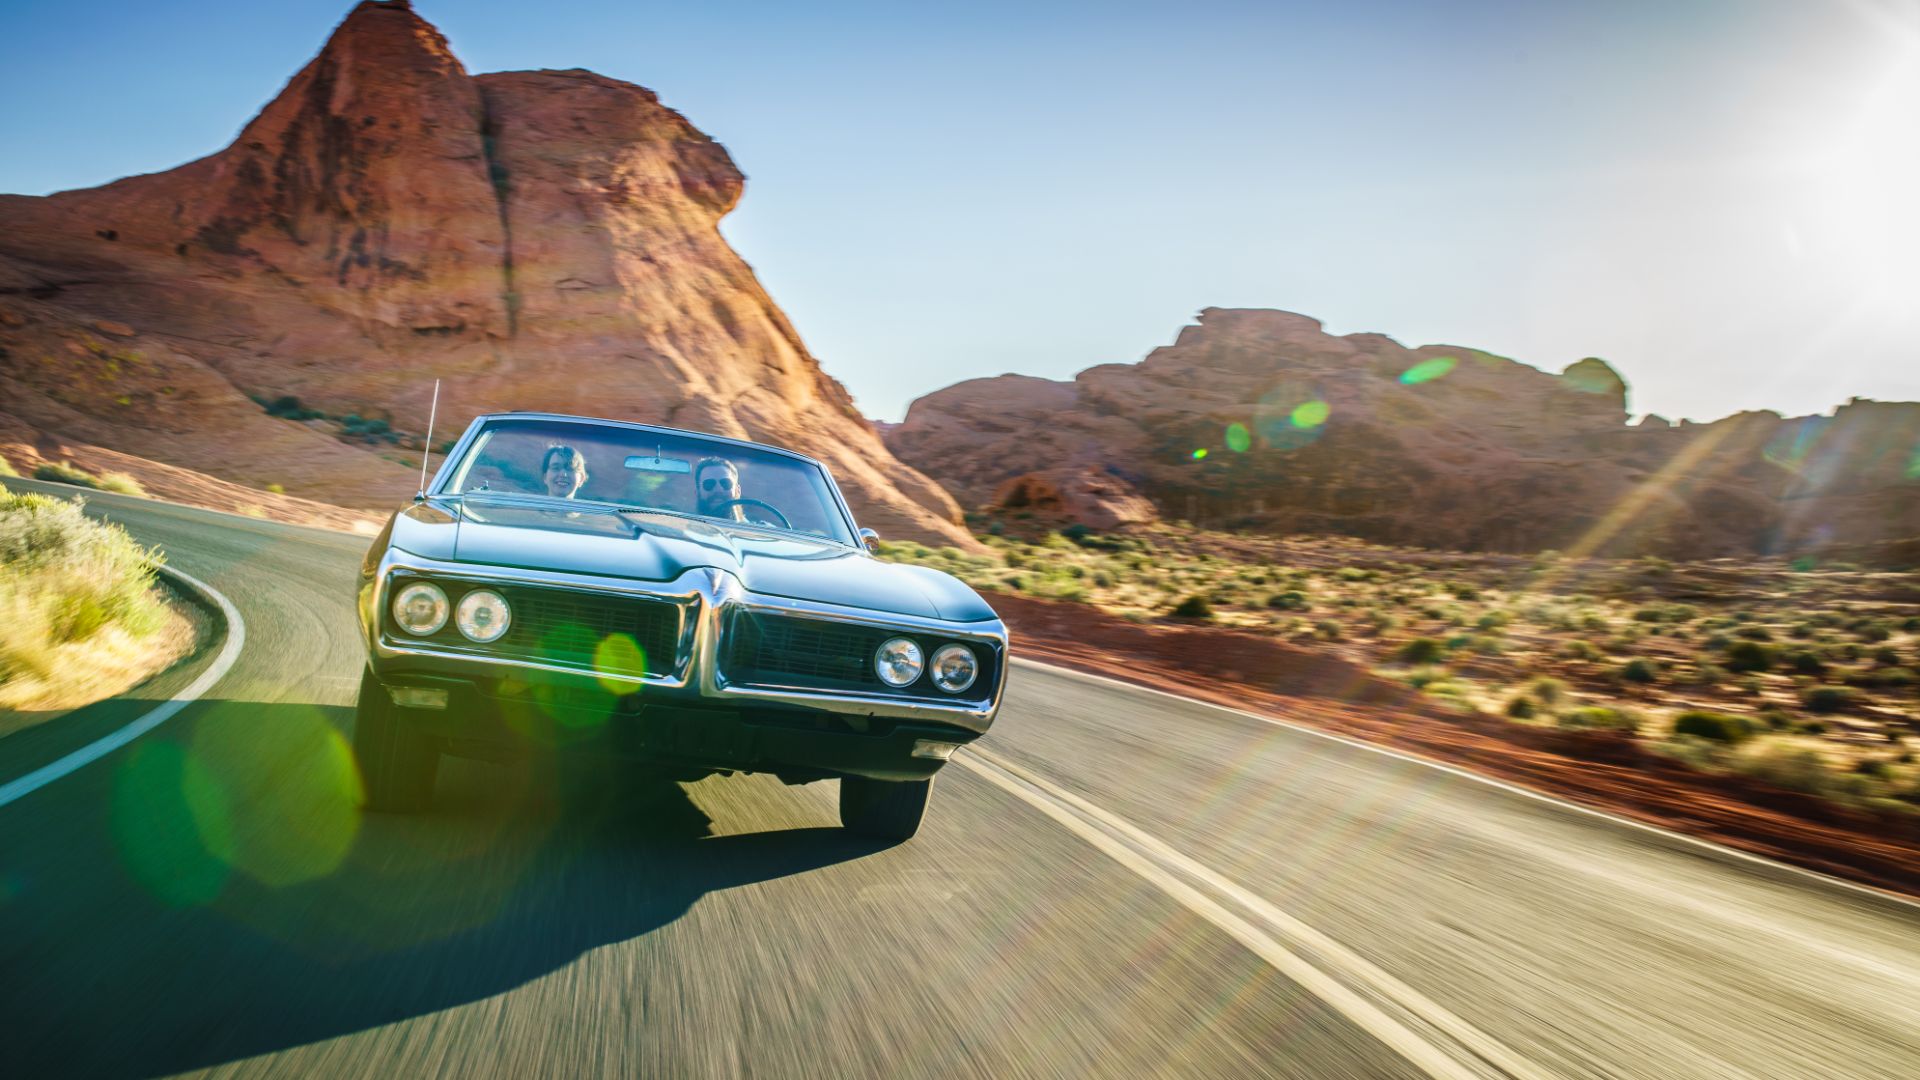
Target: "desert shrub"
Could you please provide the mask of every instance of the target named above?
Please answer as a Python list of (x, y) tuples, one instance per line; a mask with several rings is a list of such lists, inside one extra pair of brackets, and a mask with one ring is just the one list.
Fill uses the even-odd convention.
[(120, 494), (142, 496), (146, 494), (143, 488), (134, 477), (122, 472), (110, 472), (100, 476), (96, 485), (99, 489)]
[(1439, 661), (1446, 653), (1445, 647), (1437, 640), (1427, 637), (1420, 637), (1409, 641), (1398, 650), (1396, 657), (1401, 662), (1414, 665), (1431, 664)]
[(1899, 652), (1891, 646), (1884, 646), (1874, 651), (1873, 656), (1874, 662), (1883, 666), (1897, 666), (1901, 664), (1901, 658)]
[(1819, 677), (1827, 673), (1827, 665), (1819, 656), (1810, 650), (1799, 650), (1789, 656), (1787, 662), (1790, 669), (1797, 674)]
[(1590, 642), (1582, 639), (1573, 639), (1564, 644), (1561, 650), (1564, 656), (1573, 659), (1591, 661), (1599, 659), (1602, 652)]
[(1665, 615), (1661, 609), (1653, 608), (1642, 608), (1632, 612), (1632, 618), (1637, 621), (1653, 623), (1663, 621)]
[(46, 462), (37, 467), (32, 477), (37, 480), (60, 483), (91, 488), (99, 488), (99, 478), (68, 461), (66, 462)]
[(324, 415), (320, 410), (303, 407), (296, 396), (282, 396), (264, 404), (264, 409), (269, 415), (298, 421), (320, 418)]
[(1814, 633), (1814, 628), (1810, 623), (1804, 622), (1793, 624), (1789, 631), (1790, 636), (1799, 639), (1806, 639), (1812, 637)]
[(1915, 685), (1916, 677), (1912, 671), (1903, 667), (1886, 667), (1857, 669), (1847, 672), (1843, 679), (1848, 685), (1866, 688), (1903, 688)]
[(1773, 635), (1765, 626), (1742, 626), (1735, 631), (1737, 636), (1747, 640), (1764, 642), (1773, 641)]
[(1534, 680), (1527, 691), (1535, 700), (1547, 705), (1552, 705), (1561, 701), (1565, 696), (1566, 686), (1561, 680), (1550, 677), (1542, 677)]
[(1475, 635), (1468, 639), (1467, 646), (1480, 655), (1498, 655), (1504, 652), (1506, 647), (1498, 638), (1486, 635)]
[(20, 475), (5, 457), (0, 457), (0, 477), (9, 478), (17, 477)]
[(1476, 628), (1482, 631), (1490, 631), (1499, 629), (1509, 625), (1510, 617), (1506, 612), (1489, 612), (1482, 615), (1476, 622)]
[(1725, 654), (1725, 665), (1728, 670), (1736, 672), (1765, 671), (1772, 666), (1772, 650), (1760, 642), (1748, 640), (1741, 640), (1730, 643), (1727, 647)]
[(1171, 612), (1172, 617), (1203, 620), (1213, 619), (1214, 613), (1212, 604), (1205, 595), (1195, 594), (1182, 599)]
[(1892, 769), (1888, 760), (1877, 758), (1867, 758), (1859, 761), (1854, 767), (1854, 771), (1863, 775), (1884, 780), (1892, 777)]
[(1735, 769), (1745, 774), (1788, 789), (1819, 795), (1831, 794), (1836, 788), (1834, 771), (1815, 750), (1786, 740), (1768, 740), (1735, 757), (1732, 763)]
[(1524, 695), (1518, 695), (1509, 700), (1504, 707), (1505, 715), (1513, 719), (1526, 720), (1535, 718), (1539, 712), (1538, 707), (1532, 699)]
[(1672, 730), (1675, 735), (1689, 735), (1721, 743), (1734, 743), (1743, 742), (1753, 734), (1752, 726), (1744, 718), (1702, 710), (1689, 710), (1681, 713), (1674, 720)]
[(1272, 594), (1267, 601), (1267, 607), (1278, 610), (1307, 610), (1310, 606), (1304, 594), (1298, 591), (1288, 591), (1280, 593)]
[(1648, 660), (1641, 658), (1635, 658), (1625, 663), (1620, 669), (1619, 674), (1620, 678), (1626, 681), (1645, 684), (1654, 682), (1657, 678), (1657, 673), (1654, 665)]
[(1910, 616), (1901, 623), (1902, 630), (1908, 633), (1920, 633), (1920, 616)]
[(1324, 640), (1339, 640), (1342, 636), (1343, 630), (1340, 623), (1330, 620), (1320, 620), (1314, 623), (1314, 629), (1317, 636)]
[(1848, 687), (1828, 685), (1810, 688), (1802, 696), (1802, 703), (1810, 711), (1818, 713), (1829, 713), (1841, 711), (1855, 704), (1858, 699), (1857, 693)]
[(1479, 599), (1480, 594), (1478, 589), (1469, 583), (1455, 582), (1447, 586), (1448, 591), (1458, 600), (1467, 601), (1475, 601)]
[(284, 494), (285, 490), (284, 485), (277, 483), (270, 483), (265, 486), (266, 491), (273, 494)]
[(159, 626), (164, 609), (150, 587), (157, 555), (139, 546), (118, 526), (95, 522), (85, 516), (81, 504), (41, 495), (0, 493), (0, 684), (20, 674), (49, 675), (52, 650), (57, 645), (86, 639), (108, 625), (116, 625), (137, 637)]
[(1630, 734), (1637, 733), (1639, 725), (1636, 716), (1625, 710), (1599, 706), (1586, 706), (1569, 710), (1558, 715), (1557, 721), (1561, 727), (1582, 730), (1622, 731)]
[(1336, 574), (1337, 579), (1346, 582), (1353, 582), (1372, 581), (1376, 576), (1376, 572), (1372, 570), (1350, 567), (1343, 567)]
[(1872, 643), (1884, 642), (1891, 637), (1891, 630), (1885, 623), (1874, 621), (1859, 628), (1855, 631), (1862, 640)]

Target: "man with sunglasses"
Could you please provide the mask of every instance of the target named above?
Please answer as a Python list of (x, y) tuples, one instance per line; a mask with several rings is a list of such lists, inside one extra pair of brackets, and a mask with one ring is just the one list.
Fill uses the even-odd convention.
[(700, 460), (694, 468), (698, 514), (742, 522), (748, 521), (739, 502), (742, 497), (738, 469), (730, 460), (718, 457), (708, 457)]

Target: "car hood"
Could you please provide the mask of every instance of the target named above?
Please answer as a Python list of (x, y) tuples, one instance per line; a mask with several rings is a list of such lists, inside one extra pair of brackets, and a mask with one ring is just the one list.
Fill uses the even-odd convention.
[(735, 576), (751, 593), (839, 605), (886, 613), (969, 622), (995, 618), (992, 611), (972, 589), (951, 576), (928, 568), (883, 562), (843, 545), (791, 535), (732, 528), (668, 514), (615, 512), (590, 506), (578, 509), (470, 497), (461, 502), (430, 500), (397, 514), (391, 542), (397, 548), (431, 558), (492, 567), (544, 570), (653, 582), (671, 581), (689, 569), (709, 567)]

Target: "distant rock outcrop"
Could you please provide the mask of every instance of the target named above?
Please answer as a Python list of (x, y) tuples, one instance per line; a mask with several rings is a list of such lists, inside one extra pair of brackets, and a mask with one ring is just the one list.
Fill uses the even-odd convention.
[[(33, 429), (346, 506), (381, 508), (413, 490), (407, 462), (425, 432), (432, 379), (443, 378), (438, 442), (484, 410), (545, 409), (658, 422), (773, 442), (826, 459), (864, 521), (889, 534), (968, 544), (956, 505), (941, 488), (895, 461), (837, 381), (827, 376), (716, 226), (740, 198), (744, 180), (724, 149), (643, 88), (579, 70), (468, 75), (436, 30), (399, 1), (360, 3), (319, 53), (225, 150), (172, 170), (48, 197), (0, 196), (0, 412)], [(271, 417), (255, 402), (298, 399)], [(356, 442), (371, 424), (380, 439)]]
[[(1311, 318), (1281, 311), (1208, 309), (1169, 346), (1155, 349), (1142, 362), (1092, 367), (1066, 383), (1013, 375), (964, 382), (921, 398), (886, 439), (896, 455), (944, 483), (966, 506), (1006, 515), (1009, 493), (1028, 491), (1028, 476), (1105, 474), (1119, 491), (1138, 492), (1167, 517), (1260, 531), (1342, 533), (1384, 542), (1471, 550), (1564, 550), (1616, 555), (1655, 553), (1679, 557), (1820, 551), (1909, 559), (1920, 534), (1920, 404), (1853, 401), (1826, 418), (1748, 412), (1710, 424), (1627, 423), (1627, 383), (1601, 359), (1578, 360), (1558, 376), (1476, 350), (1446, 346), (1407, 349), (1380, 334), (1329, 335)], [(1097, 511), (1084, 520), (1097, 527), (1112, 518)]]

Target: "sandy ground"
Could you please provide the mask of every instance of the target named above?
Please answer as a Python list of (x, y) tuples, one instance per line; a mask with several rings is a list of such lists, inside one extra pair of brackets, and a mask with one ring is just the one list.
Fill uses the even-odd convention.
[(1012, 630), (1014, 654), (1254, 711), (1396, 748), (1721, 844), (1889, 890), (1920, 896), (1920, 818), (1883, 817), (1737, 775), (1703, 773), (1659, 755), (1620, 735), (1529, 726), (1485, 715), (1451, 713), (1407, 687), (1381, 679), (1355, 664), (1247, 633), (1197, 626), (1133, 623), (1084, 606), (996, 593), (990, 599)]
[(187, 469), (77, 441), (50, 436), (0, 413), (0, 456), (22, 476), (31, 477), (38, 466), (48, 463), (70, 462), (92, 474), (123, 473), (136, 479), (148, 497), (285, 523), (323, 527), (372, 535), (377, 532), (385, 516), (245, 486)]

